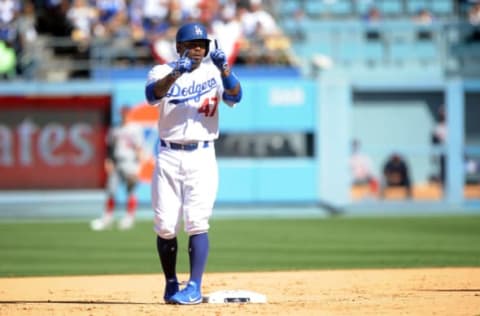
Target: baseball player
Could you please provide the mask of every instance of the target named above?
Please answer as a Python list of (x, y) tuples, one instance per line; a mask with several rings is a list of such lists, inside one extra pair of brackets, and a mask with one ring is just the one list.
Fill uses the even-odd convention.
[(137, 207), (137, 201), (134, 190), (138, 180), (138, 174), (142, 157), (142, 149), (143, 137), (141, 129), (135, 125), (126, 123), (126, 118), (130, 109), (126, 106), (121, 109), (122, 122), (120, 126), (114, 127), (110, 130), (107, 136), (107, 157), (104, 165), (107, 175), (107, 200), (104, 213), (102, 217), (94, 220), (90, 223), (93, 230), (104, 230), (111, 227), (114, 220), (115, 198), (115, 194), (120, 184), (125, 183), (127, 192), (127, 211), (125, 215), (118, 224), (118, 228), (124, 230), (129, 229), (134, 226), (135, 215)]
[[(160, 138), (156, 158), (156, 167), (152, 177), (152, 204), (154, 211), (154, 229), (157, 235), (157, 249), (166, 281), (164, 299), (166, 303), (179, 304), (197, 304), (202, 302), (201, 285), (209, 250), (208, 229), (218, 185), (218, 173), (214, 142), (218, 137), (218, 121), (220, 100), (232, 107), (241, 100), (242, 92), (240, 82), (231, 70), (227, 62), (225, 53), (215, 45), (215, 49), (209, 53), (210, 41), (205, 27), (198, 23), (188, 23), (179, 28), (176, 35), (176, 49), (180, 58), (170, 63), (154, 66), (149, 72), (145, 92), (149, 104), (157, 106), (159, 111), (158, 129)], [(184, 289), (180, 290), (176, 273), (177, 237), (182, 219), (185, 232), (189, 235), (188, 247), (190, 266), (190, 278)]]

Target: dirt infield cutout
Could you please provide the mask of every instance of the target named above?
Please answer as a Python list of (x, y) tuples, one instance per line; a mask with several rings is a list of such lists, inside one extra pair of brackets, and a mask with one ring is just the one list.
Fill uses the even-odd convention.
[[(286, 315), (423, 315), (466, 315), (471, 316), (480, 315), (480, 268), (437, 268), (431, 269), (340, 270), (238, 273), (207, 273), (204, 279), (203, 294), (223, 290), (248, 290), (265, 294), (268, 300), (267, 304), (249, 304), (241, 303), (219, 304), (202, 304), (194, 306), (183, 306), (167, 305), (163, 303), (163, 278), (161, 274), (139, 275), (0, 278), (0, 316), (65, 315), (71, 316), (84, 315)], [(181, 274), (182, 281), (188, 276)]]

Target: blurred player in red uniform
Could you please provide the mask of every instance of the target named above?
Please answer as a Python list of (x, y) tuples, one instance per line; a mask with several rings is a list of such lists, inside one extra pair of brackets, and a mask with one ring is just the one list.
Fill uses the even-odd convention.
[(372, 161), (369, 156), (361, 152), (359, 140), (354, 139), (352, 143), (352, 150), (349, 163), (352, 177), (352, 185), (359, 185), (368, 184), (370, 192), (372, 196), (376, 196), (379, 191), (379, 182), (377, 177), (373, 171)]
[(138, 176), (142, 154), (142, 148), (143, 138), (142, 131), (137, 125), (126, 123), (126, 118), (130, 109), (125, 106), (121, 110), (122, 121), (120, 125), (112, 128), (107, 137), (107, 157), (105, 161), (105, 169), (108, 177), (107, 184), (107, 199), (104, 214), (99, 218), (92, 221), (90, 226), (94, 230), (102, 230), (110, 228), (113, 224), (114, 220), (114, 212), (116, 204), (115, 195), (117, 190), (122, 183), (125, 184), (127, 192), (126, 213), (124, 217), (118, 222), (118, 228), (124, 230), (133, 227), (135, 219), (135, 215), (137, 207), (137, 200), (134, 190), (138, 181)]

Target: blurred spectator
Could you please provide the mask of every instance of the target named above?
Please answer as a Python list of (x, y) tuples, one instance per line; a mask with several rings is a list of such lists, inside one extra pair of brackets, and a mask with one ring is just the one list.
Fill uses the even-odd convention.
[(35, 2), (36, 6), (37, 16), (37, 31), (41, 34), (47, 34), (60, 37), (66, 36), (70, 36), (72, 32), (73, 28), (66, 16), (66, 14), (70, 6), (69, 0), (46, 0), (44, 1), (39, 1)]
[(432, 37), (432, 30), (428, 28), (433, 24), (433, 15), (429, 10), (425, 9), (420, 9), (413, 17), (413, 21), (419, 28), (417, 32), (417, 39), (420, 40), (430, 40)]
[[(14, 69), (3, 70), (3, 77), (7, 77), (11, 78), (18, 75), (22, 75), (26, 78), (30, 78), (34, 75), (30, 71), (34, 62), (34, 51), (33, 44), (35, 44), (37, 38), (35, 10), (32, 2), (26, 1), (21, 5), (19, 0), (0, 0), (0, 39), (5, 45), (3, 51), (4, 65), (14, 63)], [(16, 57), (14, 58), (9, 57), (11, 49)]]
[(207, 26), (209, 26), (213, 20), (217, 19), (220, 12), (220, 5), (219, 0), (201, 0), (197, 5), (197, 6), (199, 10), (199, 15), (197, 19), (199, 21), (203, 24)]
[(361, 151), (360, 141), (356, 139), (352, 141), (351, 150), (351, 154), (349, 162), (352, 179), (352, 185), (368, 185), (370, 194), (374, 196), (378, 194), (379, 188), (379, 183), (376, 175), (373, 170), (373, 165), (370, 157)]
[(286, 19), (285, 23), (285, 27), (287, 30), (289, 36), (294, 40), (298, 42), (302, 42), (306, 40), (307, 34), (307, 27), (306, 23), (307, 19), (307, 16), (302, 8), (297, 8), (294, 12), (293, 19)]
[(89, 45), (93, 32), (94, 26), (98, 20), (98, 11), (86, 0), (73, 0), (71, 7), (68, 10), (66, 15), (73, 28), (71, 35), (71, 38), (76, 42), (84, 44)]
[(388, 188), (401, 187), (406, 190), (406, 196), (411, 199), (412, 195), (412, 190), (410, 177), (409, 172), (409, 167), (405, 159), (397, 153), (393, 153), (388, 159), (385, 163), (383, 169), (383, 183), (381, 193), (381, 197), (384, 198), (385, 196), (385, 192)]
[(126, 4), (124, 0), (95, 0), (95, 7), (98, 12), (98, 19), (96, 24), (94, 27), (94, 33), (96, 37), (103, 38), (119, 38), (125, 36), (127, 21), (127, 9)]
[(445, 184), (446, 174), (446, 158), (444, 145), (446, 144), (447, 135), (446, 114), (444, 105), (440, 105), (437, 111), (437, 122), (433, 129), (431, 137), (431, 141), (434, 146), (438, 147), (439, 154), (433, 157), (436, 160), (439, 167), (437, 180), (443, 185)]
[(382, 20), (382, 16), (380, 11), (376, 6), (372, 5), (368, 10), (364, 18), (365, 22), (368, 24), (375, 24), (381, 21)]
[(468, 12), (468, 20), (470, 24), (475, 25), (480, 25), (480, 2), (475, 2), (471, 7)]
[(212, 30), (212, 36), (218, 40), (218, 43), (222, 50), (226, 53), (229, 64), (234, 65), (238, 55), (241, 44), (243, 40), (242, 28), (241, 24), (236, 15), (236, 4), (232, 1), (226, 1), (220, 8), (220, 14), (219, 18), (212, 22), (211, 28)]
[(167, 62), (175, 58), (176, 52), (174, 38), (176, 31), (175, 27), (181, 22), (182, 15), (181, 10), (180, 1), (176, 0), (134, 0), (131, 4), (131, 27), (136, 46), (143, 46), (150, 47), (153, 57), (157, 62), (162, 63)]
[[(74, 0), (66, 13), (67, 19), (72, 26), (72, 30), (70, 37), (74, 44), (71, 50), (66, 52), (71, 55), (71, 59), (88, 61), (90, 57), (90, 50), (94, 37), (94, 29), (99, 21), (99, 12), (93, 4), (88, 0)], [(70, 75), (70, 77), (89, 77), (89, 69), (75, 69)]]
[(468, 184), (480, 184), (480, 160), (465, 155), (465, 183)]
[(413, 17), (413, 21), (418, 25), (430, 25), (433, 23), (434, 17), (433, 19), (433, 14), (428, 10), (423, 8), (423, 9), (418, 10), (414, 16)]
[(476, 42), (480, 41), (480, 2), (478, 2), (473, 4), (470, 8), (468, 12), (468, 20), (469, 24), (472, 29), (466, 39), (467, 42)]
[(371, 6), (368, 11), (364, 18), (364, 19), (367, 29), (365, 36), (367, 40), (378, 40), (381, 38), (380, 27), (380, 22), (382, 21), (382, 17), (380, 12), (377, 7), (373, 6)]
[(195, 20), (199, 18), (200, 16), (200, 11), (199, 4), (201, 0), (179, 0), (180, 2), (181, 11), (182, 15), (182, 20), (184, 21), (191, 20)]
[(12, 22), (18, 14), (20, 10), (20, 2), (17, 0), (2, 0), (0, 3), (0, 22), (3, 24), (7, 24)]
[(37, 50), (36, 45), (38, 36), (35, 24), (36, 23), (35, 10), (33, 3), (29, 1), (25, 1), (21, 13), (17, 19), (18, 42), (17, 51), (18, 60), (17, 71), (19, 75), (26, 79), (33, 79), (35, 75), (34, 72), (36, 67), (39, 62), (37, 55), (35, 53)]
[(8, 31), (14, 29), (14, 23), (17, 17), (20, 13), (21, 6), (19, 0), (0, 0), (0, 27), (2, 32), (1, 35), (2, 39), (8, 38), (12, 35), (9, 36)]
[(21, 8), (19, 0), (0, 0), (0, 41), (2, 41), (9, 47), (14, 49), (14, 51), (19, 51), (18, 44), (18, 31), (16, 25), (16, 20), (20, 13)]
[(126, 0), (96, 0), (96, 7), (99, 13), (99, 17), (94, 29), (94, 35), (96, 38), (96, 53), (99, 58), (103, 59), (107, 59), (117, 65), (122, 65), (127, 66), (135, 63), (140, 59), (135, 49), (135, 39), (132, 33), (134, 29), (130, 25), (128, 13), (128, 9), (126, 6)]
[(270, 36), (274, 36), (279, 34), (280, 30), (276, 22), (273, 17), (262, 5), (262, 0), (250, 0), (250, 5), (241, 17), (241, 21), (244, 34), (247, 38), (251, 39), (264, 38)]
[(283, 33), (281, 29), (277, 24), (273, 17), (262, 5), (262, 0), (250, 0), (250, 4), (248, 7), (238, 6), (237, 8), (240, 21), (242, 25), (243, 33), (246, 40), (242, 48), (244, 58), (243, 62), (247, 64), (254, 64), (258, 63), (269, 64), (286, 64), (290, 63), (288, 52), (291, 46), (290, 40)]

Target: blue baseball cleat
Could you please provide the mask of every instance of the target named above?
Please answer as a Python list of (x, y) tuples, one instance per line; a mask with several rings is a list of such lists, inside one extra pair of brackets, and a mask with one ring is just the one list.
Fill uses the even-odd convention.
[(169, 304), (173, 304), (176, 302), (172, 302), (172, 297), (179, 292), (179, 284), (177, 280), (175, 279), (174, 279), (167, 281), (165, 288), (164, 297), (164, 299), (165, 303)]
[(199, 304), (203, 301), (202, 295), (198, 286), (194, 281), (189, 281), (186, 287), (171, 297), (170, 302), (174, 304), (186, 305), (190, 305)]

